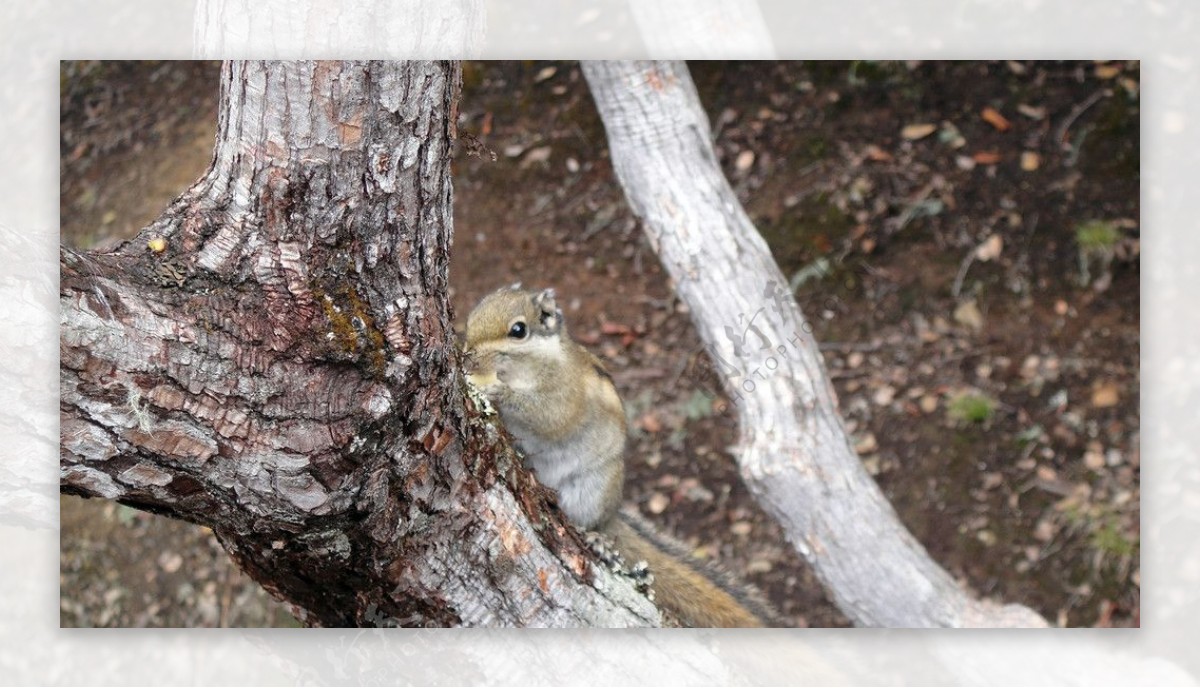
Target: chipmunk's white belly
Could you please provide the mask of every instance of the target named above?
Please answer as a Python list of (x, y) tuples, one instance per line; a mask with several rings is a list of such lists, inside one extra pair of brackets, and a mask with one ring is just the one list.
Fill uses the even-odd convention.
[(578, 432), (564, 441), (550, 443), (542, 441), (532, 434), (521, 433), (519, 429), (509, 428), (525, 458), (525, 464), (532, 470), (542, 484), (556, 491), (560, 506), (569, 519), (579, 527), (588, 528), (595, 524), (605, 513), (604, 496), (608, 474), (605, 470), (605, 457), (596, 454), (597, 438), (584, 431)]

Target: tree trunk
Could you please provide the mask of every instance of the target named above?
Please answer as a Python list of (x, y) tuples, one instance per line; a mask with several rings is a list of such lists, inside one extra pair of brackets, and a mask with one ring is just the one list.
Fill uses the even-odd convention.
[(61, 251), (61, 487), (64, 492), (110, 499), (210, 526), (236, 562), (310, 625), (453, 625), (616, 626), (656, 624), (658, 613), (627, 579), (597, 565), (490, 423), (481, 422), (464, 397), (446, 295), (452, 195), (449, 175), (460, 74), (455, 63), (227, 63), (218, 138), (210, 170), (134, 240), (107, 255)]
[(343, 0), (329, 7), (302, 2), (263, 2), (259, 0), (196, 0), (193, 32), (197, 57), (210, 58), (233, 54), (253, 54), (265, 57), (304, 55), (346, 55), (401, 56), (410, 58), (452, 55), (465, 58), (478, 56), (483, 47), (487, 12), (484, 0), (441, 0), (435, 3), (424, 0), (394, 0), (378, 8), (373, 0)]
[(711, 144), (711, 129), (684, 63), (585, 62), (583, 69), (605, 125), (614, 167), (631, 205), (672, 278), (678, 295), (686, 304), (740, 416), (740, 450), (737, 457), (742, 476), (760, 503), (782, 524), (790, 540), (813, 567), (841, 610), (857, 625), (898, 627), (979, 626), (1045, 626), (1045, 621), (1024, 606), (1002, 607), (970, 598), (907, 531), (855, 454), (836, 408), (836, 399), (817, 346), (784, 278), (723, 175)]

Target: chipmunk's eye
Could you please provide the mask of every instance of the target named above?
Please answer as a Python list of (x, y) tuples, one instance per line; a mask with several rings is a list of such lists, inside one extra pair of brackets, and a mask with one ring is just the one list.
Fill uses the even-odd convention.
[(521, 321), (516, 321), (511, 327), (508, 333), (508, 337), (516, 339), (524, 339), (528, 332), (526, 324)]

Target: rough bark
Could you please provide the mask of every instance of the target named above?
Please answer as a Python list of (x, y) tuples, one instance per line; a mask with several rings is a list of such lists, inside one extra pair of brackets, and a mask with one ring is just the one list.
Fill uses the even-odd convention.
[(64, 492), (111, 499), (209, 526), (238, 564), (311, 625), (452, 625), (615, 626), (655, 624), (658, 614), (627, 580), (596, 565), (491, 425), (480, 421), (463, 393), (446, 293), (452, 195), (449, 174), (460, 74), (456, 63), (249, 63), (225, 65), (218, 139), (210, 170), (137, 237), (111, 254), (83, 254), (61, 249), (61, 487)]
[(1043, 626), (1046, 622), (1025, 606), (1002, 607), (971, 598), (926, 552), (904, 527), (855, 454), (837, 410), (835, 394), (810, 330), (770, 253), (724, 177), (713, 151), (710, 126), (687, 70), (682, 63), (585, 62), (583, 69), (606, 128), (614, 167), (628, 199), (690, 312), (740, 417), (740, 449), (736, 456), (743, 478), (764, 508), (780, 521), (793, 544), (811, 564), (841, 610), (857, 625), (898, 627)]
[(251, 54), (262, 57), (367, 55), (412, 58), (429, 58), (446, 56), (477, 57), (482, 48), (487, 14), (483, 0), (444, 0), (434, 3), (423, 0), (393, 0), (382, 7), (372, 0), (345, 0), (325, 7), (318, 3), (251, 0), (197, 0), (194, 13), (194, 34), (197, 56), (206, 57)]

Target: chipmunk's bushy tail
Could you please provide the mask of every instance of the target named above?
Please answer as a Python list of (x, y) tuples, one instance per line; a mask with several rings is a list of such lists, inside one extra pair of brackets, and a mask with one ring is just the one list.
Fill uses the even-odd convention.
[(768, 627), (781, 625), (776, 614), (756, 590), (736, 581), (729, 575), (692, 557), (684, 545), (656, 530), (654, 526), (629, 509), (624, 509), (603, 529), (613, 540), (625, 561), (629, 564), (642, 560), (646, 561), (654, 578), (655, 601), (661, 608), (674, 615), (682, 625), (693, 627)]

